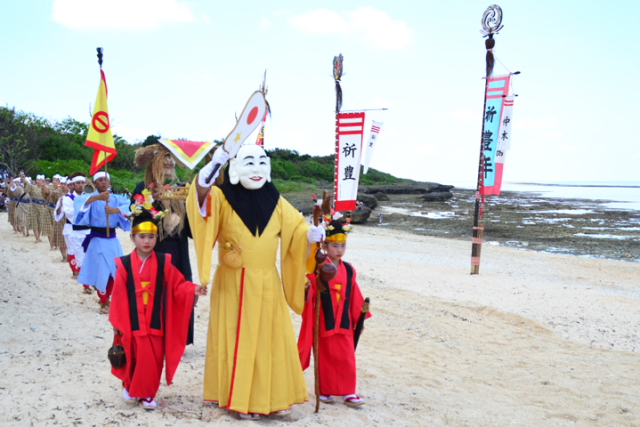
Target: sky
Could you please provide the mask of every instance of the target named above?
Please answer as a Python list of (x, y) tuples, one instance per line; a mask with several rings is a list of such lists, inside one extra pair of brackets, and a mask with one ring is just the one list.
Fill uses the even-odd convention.
[[(384, 122), (370, 166), (400, 177), (424, 181), (473, 182), (476, 177), (482, 125), (485, 53), (480, 21), (490, 2), (475, 0), (436, 2), (427, 0), (310, 2), (281, 0), (224, 2), (201, 0), (60, 0), (0, 1), (0, 26), (4, 35), (0, 48), (0, 104), (57, 121), (69, 117), (88, 123), (100, 79), (95, 47), (104, 47), (104, 69), (109, 87), (109, 110), (114, 132), (134, 144), (149, 135), (210, 141), (224, 138), (232, 129), (247, 99), (260, 85), (265, 69), (272, 116), (266, 127), (266, 148), (285, 148), (312, 155), (327, 155), (335, 152), (335, 94), (332, 73), (333, 56), (344, 55), (343, 110), (389, 108), (367, 113), (367, 119)], [(511, 148), (506, 157), (504, 180), (511, 182), (582, 181), (640, 181), (640, 143), (640, 26), (640, 1), (611, 0), (608, 4), (571, 0), (501, 1), (504, 28), (495, 36), (496, 74), (520, 71), (512, 80), (515, 95)]]

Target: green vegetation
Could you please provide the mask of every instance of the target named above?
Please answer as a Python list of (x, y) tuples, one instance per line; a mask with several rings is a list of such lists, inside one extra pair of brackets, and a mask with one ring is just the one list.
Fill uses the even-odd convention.
[[(272, 175), (274, 182), (283, 181), (292, 181), (298, 183), (317, 184), (319, 180), (329, 183), (333, 183), (335, 170), (334, 155), (322, 156), (311, 156), (306, 154), (300, 155), (297, 151), (277, 148), (272, 150), (266, 150), (271, 159), (272, 171)], [(393, 184), (408, 181), (374, 169), (370, 168), (366, 175), (360, 174), (360, 185)]]
[[(22, 169), (28, 175), (44, 174), (49, 177), (56, 173), (68, 175), (76, 171), (89, 171), (93, 153), (92, 149), (84, 145), (89, 125), (70, 118), (59, 121), (53, 121), (7, 107), (0, 107), (0, 168), (7, 169), (16, 175)], [(302, 192), (314, 192), (332, 185), (334, 178), (334, 156), (312, 156), (291, 150), (277, 148), (266, 151), (271, 159), (272, 179), (281, 193)], [(144, 170), (136, 167), (134, 163), (135, 150), (146, 145), (157, 143), (159, 136), (150, 135), (144, 142), (131, 144), (119, 136), (113, 135), (118, 155), (108, 166), (114, 189), (119, 190), (126, 188), (133, 190), (137, 183), (144, 180)], [(401, 183), (407, 181), (370, 168), (366, 175), (360, 175), (360, 183), (364, 185)], [(191, 181), (199, 169), (206, 163), (204, 159), (193, 171), (183, 168), (177, 168), (177, 174), (182, 181)]]

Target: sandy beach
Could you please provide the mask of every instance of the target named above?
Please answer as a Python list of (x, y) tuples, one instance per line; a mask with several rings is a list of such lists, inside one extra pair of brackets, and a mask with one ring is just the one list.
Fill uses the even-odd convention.
[[(372, 302), (373, 317), (368, 321), (358, 349), (359, 393), (368, 403), (356, 410), (339, 403), (321, 406), (320, 414), (314, 414), (313, 370), (305, 372), (311, 401), (293, 408), (292, 414), (280, 419), (272, 417), (254, 422), (259, 425), (330, 426), (640, 426), (640, 356), (640, 290), (640, 263), (552, 254), (488, 245), (483, 247), (480, 275), (469, 276), (471, 241), (422, 236), (384, 227), (362, 226), (351, 233), (346, 259), (356, 266), (360, 286)], [(70, 269), (46, 243), (35, 244), (33, 236), (14, 235), (3, 213), (0, 217), (0, 371), (0, 426), (195, 426), (247, 424), (234, 414), (202, 401), (204, 354), (209, 311), (209, 298), (201, 298), (196, 311), (196, 345), (188, 347), (172, 387), (162, 384), (157, 398), (162, 408), (152, 413), (126, 404), (120, 398), (120, 382), (112, 375), (106, 355), (112, 339), (112, 330), (106, 316), (98, 314), (97, 296), (82, 294), (81, 286), (71, 279)], [(133, 249), (127, 233), (118, 234), (126, 254)], [(300, 318), (293, 314), (294, 328), (299, 328)], [(192, 247), (192, 265), (195, 269), (195, 255)]]

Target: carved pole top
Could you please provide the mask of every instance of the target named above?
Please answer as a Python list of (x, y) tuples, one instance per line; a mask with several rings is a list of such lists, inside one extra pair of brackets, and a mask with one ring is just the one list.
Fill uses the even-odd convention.
[(100, 67), (102, 70), (103, 58), (103, 48), (101, 47), (97, 47), (96, 49), (97, 53), (98, 61)]
[(486, 37), (492, 38), (493, 34), (497, 34), (503, 27), (501, 24), (502, 20), (502, 10), (499, 6), (494, 4), (488, 7), (485, 11), (482, 18), (481, 23), (483, 28), (480, 32)]

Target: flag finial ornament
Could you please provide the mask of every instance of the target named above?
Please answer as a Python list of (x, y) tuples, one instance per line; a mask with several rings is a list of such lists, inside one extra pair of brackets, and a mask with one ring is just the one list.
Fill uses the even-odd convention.
[(340, 112), (342, 104), (342, 92), (340, 84), (341, 79), (343, 72), (343, 56), (344, 55), (340, 54), (334, 57), (333, 62), (333, 76), (335, 81), (336, 99), (336, 113)]
[(97, 53), (98, 61), (100, 67), (102, 70), (103, 58), (103, 48), (101, 47), (97, 47), (96, 49)]
[(499, 6), (494, 4), (488, 7), (485, 11), (482, 18), (481, 23), (483, 28), (480, 32), (485, 36), (491, 37), (493, 34), (497, 34), (503, 27), (501, 24), (502, 20), (502, 10)]

